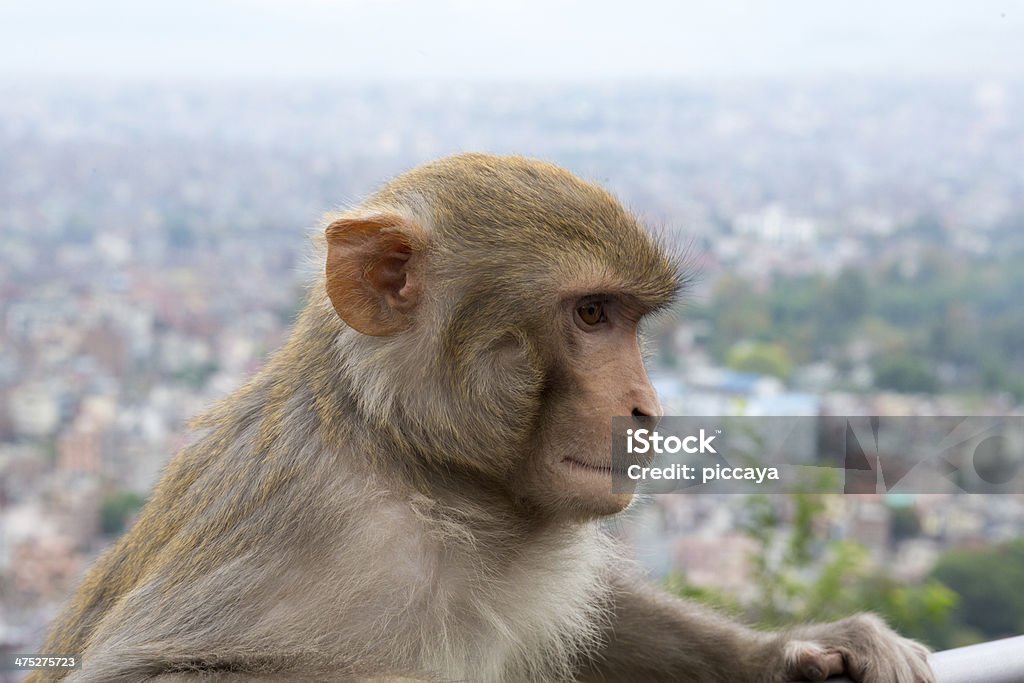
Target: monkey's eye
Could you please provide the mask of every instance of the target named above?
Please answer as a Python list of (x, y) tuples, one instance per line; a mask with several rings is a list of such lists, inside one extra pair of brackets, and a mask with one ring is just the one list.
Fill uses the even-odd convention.
[(604, 308), (604, 302), (599, 300), (591, 300), (583, 303), (577, 307), (575, 311), (577, 319), (584, 327), (592, 327), (608, 320)]

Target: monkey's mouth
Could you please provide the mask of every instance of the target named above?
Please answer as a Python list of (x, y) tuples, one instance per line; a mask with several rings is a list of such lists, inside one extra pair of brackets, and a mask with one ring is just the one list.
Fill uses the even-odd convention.
[(610, 476), (613, 471), (612, 466), (600, 466), (584, 462), (570, 457), (565, 457), (562, 462), (572, 471), (585, 471)]

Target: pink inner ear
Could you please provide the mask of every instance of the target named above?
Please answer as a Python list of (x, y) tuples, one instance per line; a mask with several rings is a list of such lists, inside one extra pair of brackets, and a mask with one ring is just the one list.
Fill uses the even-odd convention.
[(399, 296), (407, 281), (406, 267), (412, 252), (408, 246), (403, 244), (395, 244), (393, 252), (384, 255), (373, 264), (365, 276), (373, 288), (385, 293), (392, 293)]

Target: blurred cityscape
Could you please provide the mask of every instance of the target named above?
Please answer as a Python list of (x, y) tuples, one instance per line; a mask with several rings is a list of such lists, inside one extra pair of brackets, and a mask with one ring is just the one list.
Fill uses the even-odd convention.
[[(517, 153), (549, 159), (612, 189), (649, 225), (688, 252), (698, 277), (680, 315), (654, 322), (651, 372), (670, 414), (1020, 414), (1024, 396), (1024, 159), (1024, 86), (997, 82), (923, 83), (836, 81), (832, 83), (601, 87), (419, 85), (398, 87), (217, 86), (4, 85), (0, 112), (0, 648), (30, 652), (90, 561), (132, 520), (166, 461), (187, 438), (186, 420), (248, 378), (284, 340), (309, 282), (308, 235), (324, 212), (355, 201), (395, 173), (437, 156), (464, 150)], [(950, 552), (991, 547), (1023, 536), (1024, 496), (898, 497), (863, 495), (830, 499), (820, 538), (857, 542), (900, 582), (924, 582)], [(751, 508), (737, 497), (677, 495), (650, 500), (614, 526), (656, 577), (739, 597), (756, 586), (751, 555), (760, 546), (745, 529)], [(793, 505), (779, 501), (783, 518)]]

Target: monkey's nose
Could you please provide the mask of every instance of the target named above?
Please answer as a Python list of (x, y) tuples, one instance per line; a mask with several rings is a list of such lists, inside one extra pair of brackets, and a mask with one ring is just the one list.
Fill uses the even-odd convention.
[(655, 403), (657, 409), (646, 408), (642, 407), (634, 407), (631, 413), (632, 417), (642, 426), (649, 429), (654, 429), (662, 416), (662, 411), (660, 408), (660, 403)]
[(659, 419), (664, 416), (664, 412), (663, 407), (657, 395), (651, 387), (645, 391), (639, 392), (633, 396), (634, 406), (631, 413), (633, 417)]

